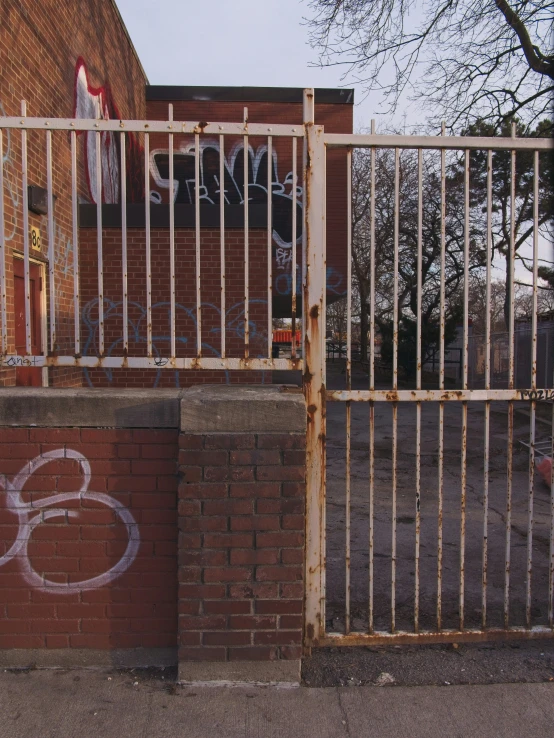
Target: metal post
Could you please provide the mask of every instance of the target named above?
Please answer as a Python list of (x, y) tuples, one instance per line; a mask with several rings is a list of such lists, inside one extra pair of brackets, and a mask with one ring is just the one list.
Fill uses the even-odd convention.
[(304, 389), (307, 407), (307, 450), (306, 593), (305, 598), (306, 635), (305, 644), (308, 648), (315, 644), (324, 633), (325, 623), (324, 601), (325, 583), (324, 560), (323, 556), (325, 537), (325, 375), (324, 352), (326, 303), (325, 286), (325, 151), (322, 127), (314, 125), (314, 89), (307, 89), (304, 93), (304, 121), (307, 144), (307, 152), (304, 179), (306, 193), (304, 219), (307, 252), (306, 277), (303, 287), (303, 308), (305, 328), (305, 340), (304, 353), (305, 358)]

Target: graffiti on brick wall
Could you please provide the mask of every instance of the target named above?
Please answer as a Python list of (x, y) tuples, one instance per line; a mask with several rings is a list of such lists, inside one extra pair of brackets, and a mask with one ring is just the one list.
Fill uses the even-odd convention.
[[(120, 190), (120, 142), (119, 135), (109, 131), (100, 132), (101, 184), (101, 193), (98, 193), (96, 143), (97, 131), (78, 132), (84, 139), (84, 158), (86, 179), (90, 197), (93, 203), (102, 202), (108, 204), (118, 203)], [(79, 57), (75, 68), (74, 117), (85, 119), (122, 119), (112, 94), (110, 86), (107, 82), (101, 87), (93, 87), (89, 82), (89, 75), (84, 59)], [(131, 202), (138, 202), (144, 199), (144, 192), (142, 170), (142, 149), (134, 133), (126, 133), (127, 200)]]
[[(14, 218), (5, 218), (4, 229), (4, 238), (7, 243), (14, 238), (16, 231), (16, 222), (15, 213), (17, 213), (20, 201), (19, 191), (17, 181), (17, 170), (14, 166), (12, 158), (12, 151), (11, 130), (6, 128), (3, 132), (3, 149), (1, 152), (1, 164), (3, 168), (3, 172), (5, 192), (14, 211)], [(6, 116), (6, 111), (0, 101), (0, 116)]]
[[(72, 240), (66, 234), (54, 217), (53, 221), (54, 243), (54, 255), (55, 273), (54, 275), (55, 283), (56, 305), (59, 310), (62, 299), (67, 296), (68, 291), (72, 295), (72, 288), (66, 281), (72, 279), (74, 272), (74, 249)], [(42, 233), (48, 233), (48, 220), (46, 216), (42, 216), (40, 222), (40, 228)]]
[[(211, 303), (201, 303), (203, 323), (213, 325), (209, 332), (210, 339), (202, 342), (202, 352), (204, 356), (221, 357), (221, 309)], [(81, 320), (84, 331), (83, 356), (98, 354), (98, 298), (94, 298), (83, 307)], [(152, 334), (152, 348), (154, 357), (162, 358), (166, 353), (170, 338), (170, 301), (156, 303), (152, 305), (152, 321), (154, 325), (166, 324), (168, 330)], [(147, 339), (147, 310), (140, 302), (130, 301), (127, 310), (137, 318), (128, 317), (128, 327), (129, 343), (141, 347), (142, 355), (146, 355)], [(176, 335), (176, 347), (184, 348), (192, 344), (196, 348), (196, 309), (176, 303), (176, 322), (181, 323), (186, 320), (188, 336), (181, 332)], [(233, 336), (244, 342), (244, 302), (240, 301), (225, 311), (226, 340)], [(267, 321), (262, 329), (250, 317), (249, 322), (249, 340), (251, 355), (255, 356), (256, 348), (259, 352), (258, 357), (267, 356)], [(111, 301), (104, 297), (104, 328), (109, 331), (109, 320), (118, 320), (118, 328), (123, 316), (123, 303)], [(123, 340), (122, 336), (108, 346), (104, 355), (109, 356), (122, 349)], [(167, 373), (173, 370), (159, 369), (151, 374), (154, 388), (159, 385), (163, 372)], [(248, 302), (252, 312), (256, 306), (268, 305), (266, 300), (253, 299)], [(113, 379), (113, 370), (103, 369), (106, 379), (110, 384)], [(90, 372), (84, 368), (85, 378), (90, 387), (94, 386)], [(179, 371), (173, 371), (175, 386), (179, 387)], [(225, 371), (226, 383), (230, 382), (229, 372)], [(165, 351), (160, 351), (159, 344), (165, 345)], [(265, 372), (262, 372), (262, 382), (265, 381)]]
[[(268, 196), (268, 149), (265, 144), (255, 148), (248, 146), (248, 204), (266, 206), (270, 195), (272, 204), (273, 238), (275, 244), (275, 257), (277, 269), (290, 271), (292, 257), (293, 197), (296, 189), (296, 241), (299, 246), (302, 240), (302, 187), (293, 181), (293, 171), (288, 172), (281, 181), (279, 175), (277, 154), (273, 149), (271, 161), (271, 194)], [(199, 194), (200, 204), (218, 205), (222, 195), (227, 205), (243, 205), (245, 197), (244, 168), (244, 142), (237, 142), (224, 158), (224, 182), (220, 183), (220, 150), (218, 141), (206, 140), (200, 142), (199, 183)], [(184, 144), (174, 155), (174, 174), (173, 197), (176, 204), (195, 204), (195, 143)], [(155, 183), (160, 188), (169, 190), (169, 153), (167, 149), (152, 150), (150, 161), (150, 170)], [(162, 202), (161, 193), (154, 189), (150, 194), (151, 201)]]
[[(5, 554), (0, 557), (0, 567), (14, 560), (18, 563), (24, 579), (29, 586), (45, 592), (56, 592), (72, 594), (77, 591), (105, 587), (126, 571), (134, 561), (138, 552), (140, 541), (139, 528), (130, 511), (115, 499), (106, 494), (89, 491), (91, 476), (90, 464), (84, 455), (74, 450), (62, 448), (44, 453), (23, 466), (11, 481), (6, 477), (0, 476), (0, 483), (6, 495), (6, 507), (18, 518), (19, 529), (14, 542)], [(49, 580), (46, 575), (39, 574), (33, 567), (28, 549), (28, 545), (35, 528), (46, 520), (57, 519), (77, 518), (81, 513), (72, 506), (75, 501), (81, 502), (94, 501), (114, 511), (122, 524), (126, 527), (128, 541), (125, 551), (117, 563), (104, 573), (85, 580), (64, 582)], [(25, 502), (22, 493), (28, 481), (38, 469), (55, 459), (72, 459), (78, 462), (83, 480), (79, 490), (58, 494)]]

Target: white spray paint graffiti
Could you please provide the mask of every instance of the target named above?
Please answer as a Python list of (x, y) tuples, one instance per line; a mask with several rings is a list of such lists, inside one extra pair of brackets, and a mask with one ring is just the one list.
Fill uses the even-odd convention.
[[(19, 518), (19, 529), (15, 541), (6, 553), (0, 559), (0, 567), (15, 559), (18, 561), (24, 578), (28, 585), (42, 591), (48, 592), (56, 591), (69, 594), (82, 590), (99, 588), (107, 585), (127, 570), (133, 562), (138, 552), (140, 541), (139, 528), (130, 511), (116, 500), (103, 493), (92, 492), (88, 490), (91, 478), (91, 469), (88, 460), (79, 452), (69, 449), (58, 449), (37, 457), (23, 467), (11, 482), (4, 477), (4, 489), (7, 499), (7, 507)], [(46, 579), (33, 569), (28, 552), (28, 544), (34, 528), (45, 520), (55, 518), (73, 518), (78, 516), (79, 512), (63, 506), (76, 500), (93, 500), (114, 510), (121, 521), (126, 527), (128, 536), (128, 543), (124, 553), (119, 561), (105, 573), (82, 581), (72, 582), (57, 582)], [(24, 502), (21, 492), (28, 480), (39, 468), (53, 460), (62, 458), (77, 460), (84, 478), (80, 489), (74, 492), (58, 494), (47, 498)]]
[[(69, 279), (73, 277), (74, 269), (74, 250), (72, 241), (64, 232), (62, 228), (54, 218), (54, 253), (56, 306), (60, 306), (62, 298), (67, 296), (67, 292), (72, 290), (72, 286), (68, 286), (67, 282), (60, 279), (60, 275)], [(46, 216), (42, 216), (40, 223), (41, 233), (48, 233), (48, 221)]]
[[(1, 151), (1, 163), (3, 167), (4, 180), (4, 184), (13, 207), (14, 214), (17, 213), (20, 201), (18, 190), (16, 170), (13, 165), (11, 151), (11, 132), (9, 128), (4, 131), (5, 145), (5, 151)], [(14, 238), (16, 231), (15, 216), (11, 223), (11, 228), (5, 230), (4, 238), (7, 243)], [(0, 105), (0, 116), (6, 116), (6, 112), (1, 102)], [(8, 224), (8, 219), (5, 220), (5, 229)]]
[[(218, 141), (207, 139), (200, 142), (200, 165), (199, 196), (200, 202), (214, 205), (219, 203), (221, 192), (227, 205), (242, 205), (245, 199), (244, 184), (244, 145), (242, 141), (236, 143), (224, 158), (224, 183), (219, 182), (220, 173), (219, 164), (220, 150)], [(271, 160), (271, 198), (273, 214), (273, 239), (276, 245), (276, 269), (290, 271), (292, 256), (292, 208), (293, 194), (296, 189), (297, 224), (296, 241), (299, 246), (302, 241), (302, 187), (293, 181), (293, 171), (288, 172), (281, 182), (279, 178), (277, 153), (273, 149)], [(194, 204), (195, 192), (195, 143), (184, 144), (174, 153), (174, 171), (173, 198), (176, 204)], [(248, 147), (249, 172), (248, 177), (248, 203), (255, 205), (267, 205), (268, 195), (268, 145), (262, 145), (257, 148)], [(156, 186), (169, 190), (169, 157), (167, 149), (155, 149), (150, 154), (150, 170)], [(150, 201), (157, 203), (163, 202), (159, 192), (151, 190)]]
[[(112, 132), (106, 131), (100, 134), (101, 148), (102, 193), (97, 193), (96, 131), (85, 132), (85, 147), (86, 173), (90, 195), (94, 203), (98, 202), (100, 197), (103, 203), (117, 203), (119, 198), (119, 172), (118, 153), (115, 136)], [(79, 59), (76, 67), (75, 88), (75, 117), (85, 119), (111, 119), (111, 101), (109, 91), (104, 87), (94, 88), (89, 83), (84, 60)]]

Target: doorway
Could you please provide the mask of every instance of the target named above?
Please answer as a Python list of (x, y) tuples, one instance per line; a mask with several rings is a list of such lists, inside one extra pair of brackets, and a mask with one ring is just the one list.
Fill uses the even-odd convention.
[[(31, 262), (29, 266), (30, 275), (30, 316), (31, 354), (35, 356), (42, 354), (43, 348), (43, 325), (42, 292), (43, 288), (42, 269), (41, 265)], [(25, 355), (26, 351), (25, 295), (24, 262), (21, 258), (14, 258), (15, 346), (17, 355)], [(28, 386), (39, 387), (43, 385), (41, 367), (16, 367), (16, 386)]]

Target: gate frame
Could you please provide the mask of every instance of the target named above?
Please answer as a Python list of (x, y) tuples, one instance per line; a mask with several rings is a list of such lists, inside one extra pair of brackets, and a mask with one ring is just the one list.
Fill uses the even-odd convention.
[[(508, 390), (469, 390), (465, 378), (463, 390), (398, 390), (396, 382), (392, 390), (326, 391), (325, 335), (326, 331), (326, 273), (325, 264), (326, 205), (325, 176), (327, 147), (347, 149), (350, 163), (352, 148), (365, 148), (461, 150), (466, 151), (466, 169), (470, 150), (501, 150), (514, 152), (524, 150), (535, 152), (535, 166), (538, 172), (538, 152), (554, 148), (554, 141), (547, 139), (526, 139), (481, 137), (378, 135), (372, 130), (372, 135), (324, 134), (323, 127), (314, 125), (313, 88), (304, 90), (304, 190), (305, 194), (304, 235), (305, 270), (303, 283), (304, 357), (303, 387), (307, 406), (305, 608), (304, 648), (307, 654), (314, 646), (361, 646), (385, 644), (471, 642), (554, 637), (554, 628), (546, 626), (515, 626), (500, 628), (467, 629), (461, 624), (459, 629), (443, 629), (439, 624), (436, 630), (420, 631), (416, 622), (414, 631), (374, 631), (371, 626), (368, 632), (326, 633), (325, 620), (326, 533), (326, 401), (345, 402), (348, 412), (351, 402), (389, 402), (396, 408), (399, 401), (414, 402), (419, 409), (421, 401), (436, 401), (442, 409), (444, 401), (459, 401), (466, 407), (468, 401), (485, 401), (488, 409), (491, 401), (531, 400), (533, 417), (537, 398), (545, 395), (536, 386), (536, 354), (532, 364), (532, 389), (514, 389), (513, 376)], [(551, 596), (554, 576), (554, 516), (551, 522), (551, 539), (549, 563), (549, 592)], [(537, 253), (535, 255), (533, 327), (537, 322), (536, 309)], [(530, 478), (534, 471), (534, 424), (532, 420), (530, 466)], [(351, 226), (349, 221), (348, 258), (351, 253)], [(535, 207), (535, 245), (537, 241), (537, 211)], [(554, 476), (553, 472), (552, 506), (554, 512)], [(350, 271), (349, 266), (348, 298), (350, 307)], [(538, 200), (538, 186), (535, 184), (535, 206)], [(549, 618), (552, 623), (552, 603), (549, 603)], [(348, 344), (348, 364), (350, 360), (350, 348)]]

